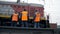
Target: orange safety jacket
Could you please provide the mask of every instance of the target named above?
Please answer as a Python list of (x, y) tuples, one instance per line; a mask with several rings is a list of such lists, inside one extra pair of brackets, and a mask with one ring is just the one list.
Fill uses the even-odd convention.
[(28, 19), (28, 12), (26, 11), (22, 11), (22, 16), (21, 20), (23, 21), (27, 21)]
[(40, 14), (36, 14), (36, 16), (34, 22), (39, 22), (40, 20)]
[(12, 17), (12, 21), (18, 21), (18, 14), (16, 14), (14, 13)]

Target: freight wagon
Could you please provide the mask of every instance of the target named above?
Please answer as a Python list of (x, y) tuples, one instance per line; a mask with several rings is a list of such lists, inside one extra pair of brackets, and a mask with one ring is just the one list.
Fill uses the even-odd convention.
[[(45, 27), (44, 28), (50, 27), (49, 26), (49, 20), (45, 19), (44, 14), (44, 6), (40, 4), (35, 4), (29, 3), (31, 4), (25, 3), (21, 3), (9, 2), (0, 2), (0, 25), (3, 26), (8, 25), (9, 27), (11, 23), (11, 16), (15, 10), (16, 11), (19, 13), (22, 11), (24, 10), (22, 9), (26, 9), (27, 10), (29, 14), (28, 13), (29, 17), (30, 20), (29, 21), (31, 24), (32, 22), (32, 27), (33, 25), (32, 20), (33, 22), (33, 18), (34, 16), (35, 10), (38, 10), (40, 13), (42, 18), (41, 19), (41, 23), (40, 21), (41, 25), (39, 25), (43, 28), (44, 25)], [(4, 24), (5, 24), (5, 25), (4, 25)]]

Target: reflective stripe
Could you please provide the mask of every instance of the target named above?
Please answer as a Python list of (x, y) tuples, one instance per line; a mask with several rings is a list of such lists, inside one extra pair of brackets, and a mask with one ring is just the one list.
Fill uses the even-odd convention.
[(13, 14), (12, 19), (12, 21), (18, 21), (18, 14)]
[(33, 21), (38, 22), (40, 21), (40, 14), (36, 14), (35, 20)]
[(27, 21), (28, 19), (28, 15), (27, 17), (28, 13), (27, 11), (22, 11), (22, 19), (21, 17), (22, 21)]

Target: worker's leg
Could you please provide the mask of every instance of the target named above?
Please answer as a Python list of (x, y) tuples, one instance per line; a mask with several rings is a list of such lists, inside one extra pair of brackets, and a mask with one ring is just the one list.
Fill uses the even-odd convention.
[(34, 21), (34, 28), (36, 28), (36, 23)]
[(21, 22), (22, 26), (23, 28), (24, 26), (24, 21)]
[(22, 21), (22, 27), (28, 27), (28, 25), (27, 21)]
[(0, 22), (0, 27), (1, 25), (1, 20)]
[(35, 28), (39, 28), (39, 23), (37, 21), (35, 24)]
[(28, 21), (25, 22), (25, 27), (28, 27)]
[(34, 28), (36, 28), (36, 23), (34, 21)]
[(38, 28), (40, 28), (40, 23), (38, 21)]
[(14, 22), (14, 21), (12, 21), (11, 24), (12, 27)]
[(11, 26), (16, 26), (16, 22), (14, 21), (12, 21)]
[(27, 21), (23, 21), (23, 27), (28, 27), (28, 22)]
[(23, 22), (19, 21), (19, 26), (22, 27), (22, 23)]
[(26, 27), (26, 23), (28, 22), (24, 21), (24, 27)]
[(38, 23), (36, 23), (36, 28), (38, 28)]
[(14, 24), (15, 28), (17, 25), (17, 21), (15, 21)]

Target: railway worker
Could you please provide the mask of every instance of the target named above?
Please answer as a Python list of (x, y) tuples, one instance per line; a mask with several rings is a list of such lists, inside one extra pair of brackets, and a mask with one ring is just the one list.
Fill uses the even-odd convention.
[(40, 14), (36, 9), (35, 15), (34, 24), (34, 28), (40, 28), (39, 24), (40, 20)]
[(27, 12), (25, 8), (21, 13), (22, 14), (21, 19), (22, 23), (22, 27), (28, 27), (28, 10)]
[(11, 26), (16, 26), (18, 21), (18, 13), (16, 12), (15, 11), (11, 17), (12, 18), (12, 22)]

